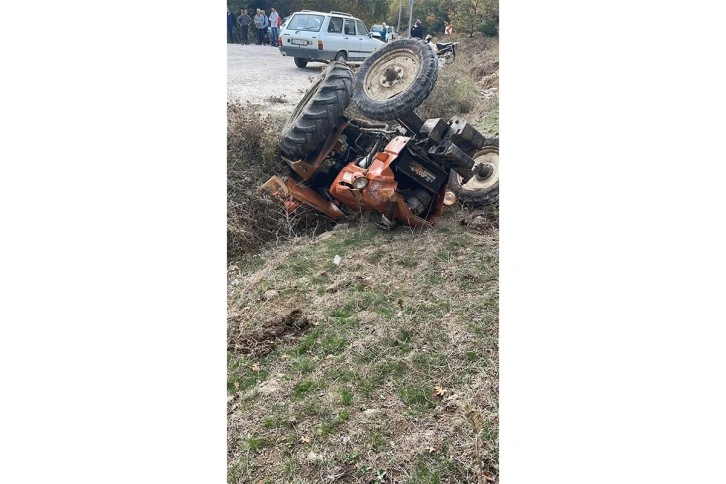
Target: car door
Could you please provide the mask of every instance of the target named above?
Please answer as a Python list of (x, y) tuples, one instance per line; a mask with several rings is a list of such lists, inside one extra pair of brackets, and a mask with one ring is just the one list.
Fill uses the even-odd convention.
[(325, 53), (329, 55), (332, 60), (338, 52), (347, 50), (347, 47), (343, 27), (344, 29), (344, 20), (342, 17), (330, 16), (328, 19), (328, 23), (325, 27), (324, 48)]
[(361, 48), (361, 43), (356, 31), (356, 21), (353, 19), (348, 18), (344, 19), (343, 34), (344, 39), (349, 61), (355, 61), (362, 60), (360, 52)]
[(355, 20), (356, 25), (357, 35), (359, 42), (359, 59), (363, 60), (368, 57), (371, 53), (384, 44), (380, 39), (370, 38), (369, 32), (364, 23), (360, 20)]

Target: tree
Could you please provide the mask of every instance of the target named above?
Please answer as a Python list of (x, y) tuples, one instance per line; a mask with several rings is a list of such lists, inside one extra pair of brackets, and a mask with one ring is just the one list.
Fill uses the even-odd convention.
[(480, 32), (488, 36), (494, 36), (498, 35), (498, 0), (457, 0), (454, 14), (452, 16), (452, 26), (455, 31), (471, 35), (476, 32)]

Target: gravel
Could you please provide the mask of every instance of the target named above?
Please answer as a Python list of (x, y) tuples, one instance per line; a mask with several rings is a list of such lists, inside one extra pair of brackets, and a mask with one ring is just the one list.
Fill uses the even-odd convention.
[[(320, 74), (326, 64), (320, 63), (311, 63), (304, 69), (296, 67), (292, 57), (284, 57), (276, 47), (252, 45), (227, 44), (227, 66), (228, 100), (234, 100), (249, 101), (255, 104), (265, 104), (267, 111), (291, 113), (306, 91)], [(284, 96), (285, 103), (269, 101), (271, 97), (278, 98)]]

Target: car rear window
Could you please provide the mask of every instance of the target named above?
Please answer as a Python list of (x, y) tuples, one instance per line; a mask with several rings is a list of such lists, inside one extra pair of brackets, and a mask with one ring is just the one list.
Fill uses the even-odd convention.
[(321, 15), (309, 14), (295, 14), (290, 21), (286, 28), (289, 30), (301, 30), (319, 32), (325, 17)]

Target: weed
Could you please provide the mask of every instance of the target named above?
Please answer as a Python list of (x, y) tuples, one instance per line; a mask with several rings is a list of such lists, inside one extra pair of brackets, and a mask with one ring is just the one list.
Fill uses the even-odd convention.
[(352, 405), (353, 400), (353, 396), (351, 392), (347, 389), (345, 389), (345, 388), (341, 390), (341, 403), (346, 406), (348, 406)]
[(377, 429), (371, 434), (370, 439), (371, 449), (374, 451), (378, 451), (384, 447), (386, 443), (386, 440), (381, 433)]
[(292, 477), (295, 476), (299, 468), (299, 464), (298, 464), (297, 460), (291, 457), (285, 459), (282, 470), (282, 474), (288, 477)]
[(267, 446), (271, 443), (266, 439), (262, 437), (258, 436), (252, 436), (245, 440), (245, 447), (251, 451), (258, 451)]
[(279, 415), (274, 415), (276, 416), (265, 417), (262, 422), (262, 426), (267, 429), (280, 428), (284, 427), (286, 425), (286, 421), (283, 417)]
[(274, 95), (270, 96), (264, 100), (270, 103), (284, 104), (288, 102), (285, 93), (281, 95), (276, 96)]
[(440, 484), (441, 480), (440, 472), (437, 470), (431, 470), (426, 460), (420, 458), (416, 461), (410, 478), (407, 482), (411, 484)]
[(308, 378), (307, 380), (303, 380), (294, 386), (293, 391), (293, 395), (296, 400), (301, 400), (307, 396), (317, 391), (319, 387), (317, 382)]
[(245, 366), (238, 366), (236, 369), (228, 371), (227, 386), (227, 390), (229, 394), (237, 392), (242, 392), (265, 380), (268, 376), (268, 372), (261, 368), (260, 371), (253, 371), (252, 369)]
[(347, 338), (337, 335), (327, 335), (321, 340), (321, 345), (323, 350), (326, 355), (333, 355), (341, 353), (345, 348), (347, 344)]
[(313, 348), (317, 345), (317, 341), (319, 337), (322, 330), (318, 327), (308, 332), (293, 349), (292, 353), (298, 356), (311, 352)]
[(431, 394), (430, 388), (418, 385), (405, 385), (399, 389), (398, 394), (402, 401), (416, 410), (423, 410), (433, 408), (434, 404)]
[(465, 355), (466, 360), (470, 362), (478, 361), (482, 356), (481, 354), (476, 351), (467, 351)]
[(323, 377), (326, 381), (342, 384), (345, 384), (357, 380), (357, 375), (355, 372), (348, 368), (336, 365), (330, 367), (325, 370)]
[(292, 370), (301, 373), (308, 373), (312, 371), (314, 367), (313, 363), (311, 359), (307, 357), (301, 357), (293, 362), (291, 366)]

